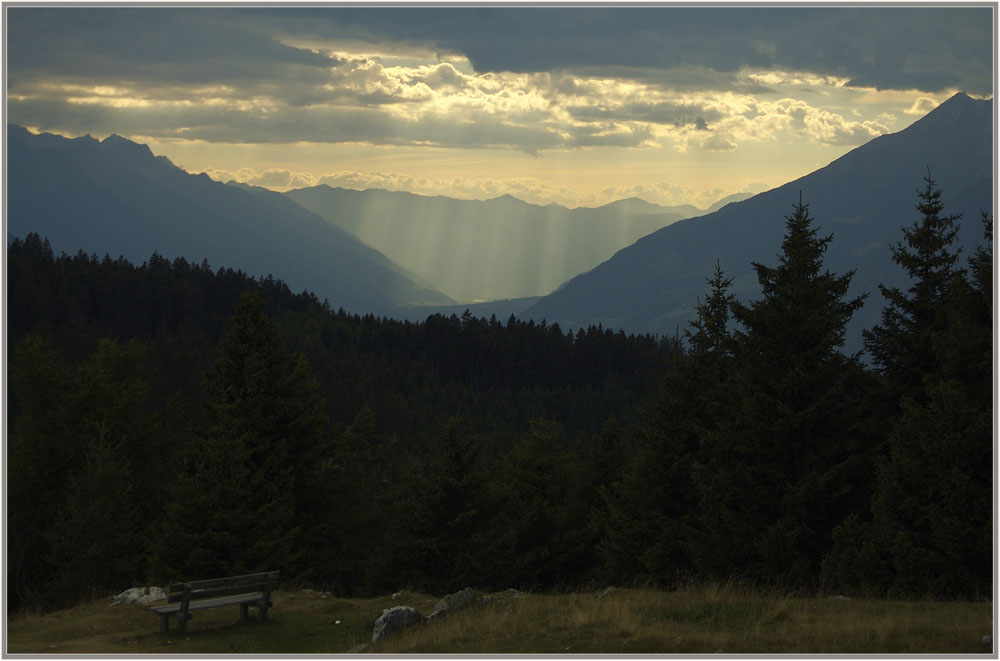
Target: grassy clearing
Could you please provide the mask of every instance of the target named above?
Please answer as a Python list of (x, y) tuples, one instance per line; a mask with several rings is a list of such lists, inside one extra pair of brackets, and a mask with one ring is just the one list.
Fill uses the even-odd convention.
[[(751, 592), (730, 587), (710, 586), (666, 592), (621, 589), (602, 597), (598, 593), (493, 595), (490, 607), (474, 607), (388, 637), (365, 650), (376, 653), (510, 653), (609, 654), (632, 653), (864, 653), (985, 653), (979, 640), (993, 628), (991, 603), (901, 602), (799, 598)], [(237, 607), (197, 612), (184, 635), (159, 633), (157, 617), (140, 606), (108, 606), (112, 598), (41, 616), (15, 614), (8, 619), (7, 653), (250, 654), (343, 653), (371, 640), (372, 625), (384, 608), (407, 604), (429, 615), (438, 597), (406, 592), (395, 598), (345, 600), (307, 592), (278, 592), (268, 621), (239, 623)]]

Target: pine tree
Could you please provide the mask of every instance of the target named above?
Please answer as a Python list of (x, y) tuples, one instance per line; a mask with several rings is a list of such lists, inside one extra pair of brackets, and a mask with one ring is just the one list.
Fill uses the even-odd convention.
[(602, 554), (607, 580), (637, 579), (668, 584), (698, 564), (704, 569), (706, 554), (718, 549), (718, 540), (705, 532), (706, 522), (700, 500), (711, 500), (713, 491), (703, 489), (708, 480), (706, 463), (717, 463), (708, 458), (718, 444), (717, 436), (721, 421), (730, 415), (733, 340), (728, 327), (733, 296), (729, 292), (732, 281), (725, 277), (718, 262), (713, 277), (707, 280), (710, 288), (707, 299), (696, 306), (697, 317), (684, 333), (690, 348), (686, 353), (677, 340), (653, 407), (648, 413), (649, 425), (638, 434), (638, 448), (628, 463), (622, 479), (606, 490)]
[(864, 446), (865, 378), (857, 357), (842, 354), (846, 325), (866, 296), (847, 298), (853, 271), (839, 276), (823, 269), (823, 257), (833, 236), (820, 237), (806, 206), (800, 202), (788, 218), (777, 267), (754, 263), (763, 297), (749, 304), (733, 303), (733, 316), (743, 329), (737, 333), (736, 366), (739, 407), (719, 439), (723, 445), (714, 454), (724, 464), (731, 483), (719, 485), (729, 493), (719, 505), (739, 534), (730, 543), (750, 550), (745, 573), (797, 584), (809, 583), (817, 576), (821, 554), (827, 548), (832, 527), (856, 506), (858, 462)]
[[(856, 516), (838, 529), (833, 549), (824, 563), (825, 580), (841, 589), (900, 597), (921, 597), (929, 594), (950, 598), (976, 598), (989, 593), (992, 577), (992, 462), (993, 378), (991, 277), (992, 267), (992, 221), (984, 216), (986, 245), (979, 247), (969, 261), (970, 273), (949, 267), (950, 279), (941, 285), (932, 308), (921, 311), (929, 329), (911, 329), (926, 353), (923, 370), (915, 369), (899, 400), (899, 416), (893, 420), (888, 442), (889, 452), (879, 465), (877, 488), (872, 498), (869, 517)], [(892, 364), (906, 365), (907, 356)], [(889, 372), (889, 378), (906, 372)], [(913, 299), (926, 302), (931, 296)]]
[(315, 382), (304, 361), (291, 355), (264, 311), (258, 294), (249, 294), (240, 299), (230, 329), (221, 342), (222, 354), (205, 376), (207, 427), (192, 451), (184, 474), (177, 483), (168, 514), (171, 541), (161, 545), (160, 564), (173, 574), (208, 576), (276, 569), (293, 576), (300, 568), (297, 553), (301, 521), (296, 480), (320, 433), (322, 423)]
[(48, 532), (49, 546), (47, 557), (53, 568), (46, 585), (49, 606), (67, 606), (79, 599), (95, 597), (144, 580), (142, 536), (137, 533), (141, 523), (139, 506), (135, 496), (135, 474), (121, 444), (113, 441), (105, 434), (89, 443), (85, 461), (74, 473), (68, 484), (66, 501)]
[(904, 395), (921, 399), (923, 375), (937, 370), (937, 356), (932, 346), (933, 336), (940, 331), (943, 322), (939, 314), (950, 283), (955, 275), (960, 250), (952, 247), (957, 236), (959, 215), (943, 215), (944, 205), (941, 191), (928, 173), (923, 190), (918, 191), (919, 201), (915, 208), (921, 217), (902, 229), (904, 239), (892, 247), (893, 261), (903, 268), (910, 280), (908, 290), (880, 285), (879, 289), (886, 301), (880, 324), (865, 333), (865, 346), (899, 402)]
[(402, 527), (402, 554), (408, 557), (405, 576), (416, 587), (435, 593), (446, 593), (469, 586), (484, 588), (489, 584), (498, 561), (506, 561), (497, 555), (492, 538), (495, 514), (495, 504), (490, 489), (490, 471), (484, 459), (481, 438), (468, 434), (461, 419), (451, 418), (443, 423), (432, 441), (407, 518), (408, 525)]
[(47, 559), (48, 531), (66, 496), (65, 486), (74, 467), (79, 465), (82, 459), (81, 448), (68, 438), (69, 417), (67, 411), (67, 401), (73, 388), (70, 370), (50, 342), (37, 335), (29, 335), (10, 346), (7, 455), (6, 530), (7, 591), (8, 605), (13, 610), (44, 605), (43, 585), (53, 570)]
[(528, 430), (504, 459), (501, 487), (506, 498), (502, 505), (501, 522), (510, 536), (509, 540), (502, 540), (497, 544), (509, 543), (509, 561), (505, 576), (498, 577), (511, 585), (522, 587), (553, 585), (568, 578), (569, 569), (575, 564), (574, 549), (568, 533), (576, 522), (585, 527), (586, 523), (573, 521), (570, 515), (574, 505), (566, 502), (566, 495), (578, 472), (577, 457), (564, 446), (562, 426), (550, 420), (536, 419), (531, 422)]

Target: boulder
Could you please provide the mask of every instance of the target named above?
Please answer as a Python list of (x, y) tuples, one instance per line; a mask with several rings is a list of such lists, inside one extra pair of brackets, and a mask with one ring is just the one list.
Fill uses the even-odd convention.
[(117, 595), (111, 605), (124, 604), (134, 604), (144, 606), (154, 601), (162, 600), (168, 598), (162, 588), (154, 586), (148, 587), (135, 587), (128, 589)]
[(382, 614), (375, 622), (373, 633), (372, 642), (376, 642), (381, 638), (389, 634), (403, 629), (411, 625), (419, 622), (423, 622), (425, 618), (416, 610), (408, 606), (398, 606), (385, 609)]
[(447, 595), (438, 602), (428, 619), (432, 619), (440, 616), (448, 612), (452, 612), (458, 610), (476, 602), (477, 598), (475, 594), (471, 589), (467, 587), (461, 591)]
[(612, 594), (617, 591), (617, 588), (613, 586), (610, 586), (604, 590), (599, 596), (599, 598), (602, 598), (611, 594)]

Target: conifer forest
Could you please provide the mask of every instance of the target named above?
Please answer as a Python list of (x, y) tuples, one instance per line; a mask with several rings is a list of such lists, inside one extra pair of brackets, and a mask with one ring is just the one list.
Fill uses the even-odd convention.
[[(992, 593), (993, 441), (992, 219), (950, 216), (940, 190), (929, 175), (916, 192), (912, 216), (900, 218), (891, 267), (909, 275), (909, 288), (882, 287), (881, 321), (864, 332), (864, 352), (851, 356), (844, 350), (846, 326), (866, 297), (848, 295), (853, 272), (831, 273), (823, 254), (836, 241), (803, 200), (790, 205), (783, 238), (769, 263), (753, 263), (761, 294), (739, 301), (721, 264), (708, 282), (690, 324), (672, 337), (634, 335), (598, 326), (572, 331), (545, 322), (435, 314), (418, 323), (349, 312), (308, 292), (294, 293), (280, 280), (153, 254), (143, 265), (107, 256), (55, 253), (44, 235), (12, 236), (7, 248), (7, 608), (49, 610), (135, 586), (278, 569), (287, 581), (354, 597), (383, 594), (405, 588), (438, 595), (468, 586), (482, 590), (561, 590), (603, 585), (673, 586), (688, 581), (733, 580), (791, 591), (896, 598), (980, 599)], [(958, 223), (982, 224), (983, 240), (974, 252), (956, 250)]]

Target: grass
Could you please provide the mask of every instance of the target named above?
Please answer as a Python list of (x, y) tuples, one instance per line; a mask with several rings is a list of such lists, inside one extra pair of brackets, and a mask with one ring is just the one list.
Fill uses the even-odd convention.
[(183, 635), (159, 633), (157, 617), (139, 606), (109, 606), (111, 598), (44, 615), (14, 614), (8, 618), (7, 654), (160, 654), (328, 654), (349, 652), (361, 644), (369, 644), (365, 652), (384, 653), (612, 654), (775, 653), (943, 654), (992, 653), (981, 646), (981, 638), (992, 631), (992, 604), (988, 602), (899, 602), (792, 597), (755, 592), (727, 586), (700, 586), (669, 592), (621, 589), (601, 597), (599, 593), (493, 595), (490, 607), (472, 607), (420, 626), (415, 626), (371, 644), (372, 625), (384, 608), (407, 604), (428, 615), (439, 597), (409, 592), (372, 599), (340, 599), (315, 592), (276, 592), (268, 621), (239, 622), (237, 607), (198, 611)]

